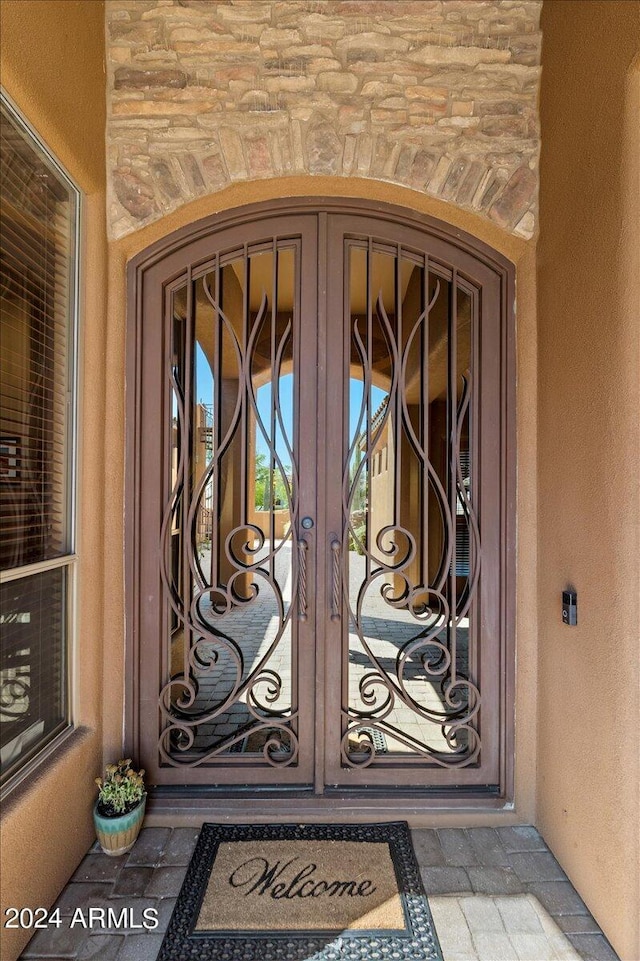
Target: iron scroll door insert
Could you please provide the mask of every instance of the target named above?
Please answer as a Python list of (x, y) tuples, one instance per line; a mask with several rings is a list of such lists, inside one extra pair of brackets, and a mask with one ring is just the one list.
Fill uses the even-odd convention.
[[(314, 391), (300, 389), (300, 369), (315, 370), (315, 333), (302, 331), (301, 312), (315, 314), (315, 223), (308, 217), (289, 218), (285, 235), (278, 235), (279, 222), (231, 230), (183, 250), (184, 269), (163, 286), (165, 333), (162, 350), (141, 361), (156, 368), (149, 380), (164, 416), (164, 471), (156, 490), (162, 518), (157, 551), (160, 580), (160, 643), (154, 684), (159, 721), (155, 737), (146, 723), (142, 754), (154, 783), (257, 784), (308, 786), (313, 780), (313, 645), (309, 643), (315, 611), (309, 580), (316, 568), (309, 557), (310, 533), (300, 538), (302, 513), (315, 514)], [(153, 458), (147, 457), (141, 465), (153, 493)]]
[[(499, 512), (500, 473), (499, 458), (492, 458), (494, 402), (498, 400), (500, 350), (492, 356), (485, 349), (499, 331), (499, 312), (488, 316), (500, 287), (488, 269), (469, 276), (420, 233), (386, 224), (373, 236), (371, 221), (337, 217), (329, 243), (330, 271), (336, 290), (328, 311), (327, 342), (333, 352), (329, 370), (342, 370), (343, 391), (327, 391), (327, 421), (344, 425), (327, 450), (327, 463), (342, 466), (327, 499), (327, 524), (341, 533), (330, 537), (331, 614), (327, 627), (329, 664), (339, 664), (341, 677), (327, 692), (327, 782), (331, 785), (485, 785), (498, 782), (499, 709), (495, 667), (500, 661), (500, 641), (487, 600), (499, 594), (500, 559), (495, 536), (481, 537), (480, 512), (488, 525)], [(484, 344), (480, 351), (481, 307)], [(480, 382), (489, 389), (480, 397)]]

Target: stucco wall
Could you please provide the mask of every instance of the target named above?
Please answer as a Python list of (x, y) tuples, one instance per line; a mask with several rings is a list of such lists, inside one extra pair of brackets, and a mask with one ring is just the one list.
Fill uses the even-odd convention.
[[(50, 906), (93, 840), (91, 809), (95, 793), (94, 779), (102, 764), (102, 604), (103, 447), (101, 442), (104, 407), (104, 366), (106, 251), (104, 149), (105, 98), (104, 94), (103, 3), (76, 0), (5, 0), (0, 5), (2, 48), (2, 85), (84, 192), (83, 280), (80, 319), (80, 429), (78, 547), (78, 632), (72, 657), (74, 677), (74, 719), (78, 728), (69, 741), (4, 803), (0, 823), (1, 863), (1, 917), (8, 905), (27, 907)], [(32, 932), (2, 931), (2, 959), (9, 961), (17, 956)], [(82, 91), (82, 97), (70, 95), (70, 91)]]
[(272, 0), (107, 0), (109, 235), (118, 238), (194, 199), (236, 182), (296, 174), (360, 177), (403, 185), (473, 211), (517, 235), (530, 239), (536, 228), (539, 141), (537, 99), (540, 65), (539, 0)]
[[(639, 959), (640, 849), (639, 724), (640, 444), (640, 205), (640, 5), (634, 0), (591, 2), (545, 1), (542, 20), (544, 34), (542, 87), (541, 226), (538, 267), (539, 315), (539, 687), (538, 826), (624, 961)], [(570, 583), (578, 590), (578, 627), (561, 624), (560, 591)]]

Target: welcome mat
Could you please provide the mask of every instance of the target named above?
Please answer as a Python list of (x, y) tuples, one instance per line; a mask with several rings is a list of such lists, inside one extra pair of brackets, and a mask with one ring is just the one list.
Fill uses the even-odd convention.
[(350, 825), (204, 825), (158, 956), (158, 961), (330, 961), (410, 961), (443, 961), (405, 821), (382, 824)]

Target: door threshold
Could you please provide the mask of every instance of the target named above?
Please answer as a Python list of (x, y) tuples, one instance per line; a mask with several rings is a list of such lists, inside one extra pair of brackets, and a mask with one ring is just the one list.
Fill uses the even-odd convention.
[(231, 823), (286, 823), (290, 822), (407, 820), (412, 827), (433, 826), (434, 816), (498, 816), (508, 814), (513, 820), (514, 802), (493, 794), (457, 790), (449, 792), (380, 792), (368, 791), (357, 795), (341, 791), (328, 792), (321, 796), (304, 791), (247, 790), (221, 793), (215, 790), (186, 788), (172, 789), (162, 788), (151, 791), (148, 799), (146, 823), (150, 826), (196, 826), (208, 821)]

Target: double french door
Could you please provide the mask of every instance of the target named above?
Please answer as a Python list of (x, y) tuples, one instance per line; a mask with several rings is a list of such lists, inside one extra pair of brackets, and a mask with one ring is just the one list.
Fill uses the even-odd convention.
[(508, 337), (508, 270), (499, 259), (410, 218), (309, 203), (301, 209), (255, 209), (229, 222), (204, 224), (134, 263), (131, 273), (130, 459), (131, 463), (130, 640), (132, 683), (128, 719), (131, 746), (157, 785), (282, 786), (321, 794), (337, 789), (389, 788), (504, 791), (508, 737)]

